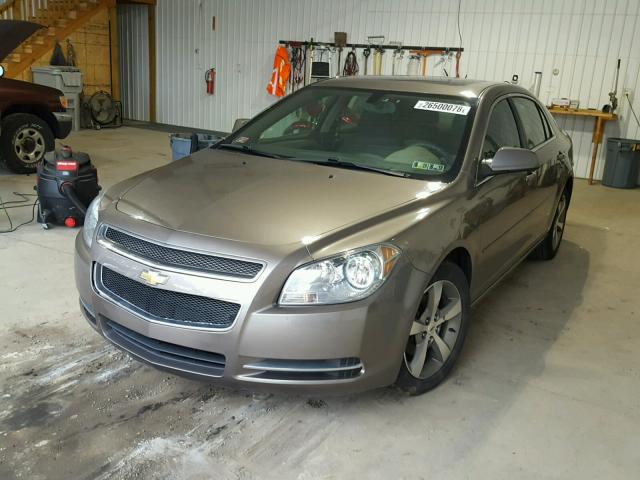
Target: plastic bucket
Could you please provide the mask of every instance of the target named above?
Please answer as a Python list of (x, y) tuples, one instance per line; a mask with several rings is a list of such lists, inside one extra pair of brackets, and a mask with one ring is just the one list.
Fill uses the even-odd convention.
[(201, 134), (178, 133), (170, 135), (170, 144), (172, 152), (172, 160), (174, 161), (182, 158), (200, 150), (207, 148), (221, 140), (221, 137), (213, 134)]
[(172, 152), (172, 160), (174, 161), (189, 155), (192, 153), (191, 146), (192, 148), (192, 134), (175, 133), (170, 136), (170, 144)]

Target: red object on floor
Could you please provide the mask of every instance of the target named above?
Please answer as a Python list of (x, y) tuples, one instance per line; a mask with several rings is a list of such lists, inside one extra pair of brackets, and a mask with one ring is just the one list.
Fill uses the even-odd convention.
[(76, 226), (76, 222), (75, 218), (71, 217), (67, 217), (64, 222), (65, 226), (69, 228), (73, 228)]

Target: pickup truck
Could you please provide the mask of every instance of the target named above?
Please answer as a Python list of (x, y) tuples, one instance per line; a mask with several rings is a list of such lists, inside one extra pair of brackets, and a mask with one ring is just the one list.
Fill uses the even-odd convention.
[[(27, 82), (4, 78), (4, 68), (0, 65), (0, 157), (9, 169), (17, 173), (33, 173), (46, 152), (55, 149), (55, 138), (64, 139), (72, 129), (72, 116), (66, 112), (67, 102), (62, 92), (53, 88)], [(2, 53), (15, 49), (26, 37), (16, 32), (16, 23), (25, 24), (32, 23), (3, 20), (0, 24), (0, 38), (4, 39), (0, 55), (3, 59)]]

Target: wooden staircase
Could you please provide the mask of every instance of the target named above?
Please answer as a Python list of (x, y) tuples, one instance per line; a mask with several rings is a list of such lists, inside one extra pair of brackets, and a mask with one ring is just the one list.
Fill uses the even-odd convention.
[(85, 24), (90, 18), (103, 9), (115, 6), (116, 0), (6, 0), (5, 3), (0, 3), (0, 19), (15, 20), (28, 20), (40, 24), (44, 27), (27, 39), (1, 62), (5, 70), (5, 78), (17, 78), (36, 61), (48, 52), (52, 50), (55, 45), (56, 41), (61, 42), (67, 37)]

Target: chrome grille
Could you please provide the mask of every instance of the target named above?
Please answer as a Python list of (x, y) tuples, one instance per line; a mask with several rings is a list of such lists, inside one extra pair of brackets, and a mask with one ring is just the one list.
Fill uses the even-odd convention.
[(122, 303), (145, 316), (163, 321), (185, 325), (202, 326), (216, 328), (226, 328), (232, 325), (240, 309), (239, 304), (224, 301), (201, 296), (156, 288), (140, 283), (103, 266), (98, 266), (96, 276), (98, 289), (118, 303)]
[(103, 233), (104, 237), (120, 249), (142, 258), (167, 266), (210, 273), (225, 276), (236, 277), (246, 279), (254, 279), (264, 266), (260, 263), (194, 252), (159, 245), (110, 227), (106, 227)]

